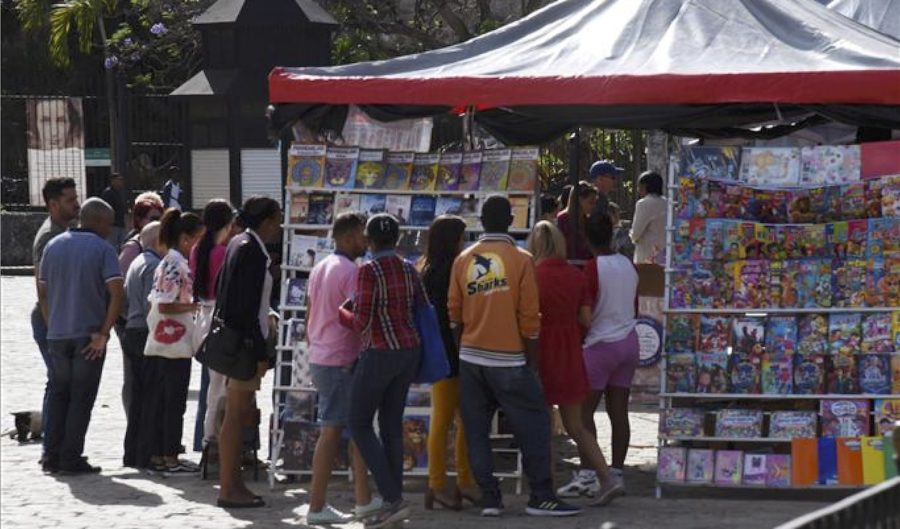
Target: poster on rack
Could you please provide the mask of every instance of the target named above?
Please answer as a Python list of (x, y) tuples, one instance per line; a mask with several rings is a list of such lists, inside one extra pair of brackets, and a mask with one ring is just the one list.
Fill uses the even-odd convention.
[(425, 118), (384, 122), (373, 119), (358, 107), (350, 104), (342, 135), (345, 144), (367, 149), (386, 149), (391, 151), (429, 152), (433, 122), (431, 118)]
[(29, 184), (29, 201), (32, 206), (44, 206), (41, 190), (49, 178), (68, 177), (74, 179), (77, 193), (82, 200), (86, 197), (83, 113), (81, 98), (26, 99), (27, 141), (27, 149)]

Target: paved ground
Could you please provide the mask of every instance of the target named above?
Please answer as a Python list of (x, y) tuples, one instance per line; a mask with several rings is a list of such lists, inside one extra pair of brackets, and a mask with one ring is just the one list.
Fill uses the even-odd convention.
[[(113, 339), (86, 444), (86, 453), (92, 462), (105, 468), (99, 476), (59, 478), (42, 475), (37, 464), (41, 448), (37, 445), (20, 445), (7, 438), (0, 439), (0, 478), (2, 482), (0, 525), (11, 528), (77, 527), (94, 528), (186, 528), (301, 527), (307, 494), (304, 483), (280, 485), (270, 492), (263, 481), (250, 486), (265, 495), (270, 507), (252, 512), (230, 514), (213, 506), (217, 492), (213, 483), (195, 478), (154, 478), (121, 467), (121, 442), (124, 432), (124, 415), (121, 403), (121, 352)], [(521, 514), (526, 498), (506, 494), (507, 515), (499, 520), (482, 520), (471, 510), (461, 513), (436, 512), (428, 513), (421, 508), (423, 479), (409, 480), (407, 498), (415, 508), (407, 527), (490, 528), (537, 527), (560, 528), (599, 528), (605, 521), (613, 521), (622, 529), (768, 528), (824, 505), (808, 498), (785, 499), (785, 493), (773, 495), (716, 494), (699, 490), (654, 499), (655, 439), (658, 421), (652, 410), (635, 410), (632, 416), (634, 435), (625, 473), (630, 495), (605, 509), (590, 508), (579, 518), (560, 520), (535, 520)], [(44, 367), (31, 337), (29, 314), (35, 298), (32, 277), (1, 277), (2, 315), (0, 322), (0, 359), (2, 396), (0, 412), (4, 429), (12, 425), (10, 412), (39, 408), (44, 381)], [(195, 369), (187, 415), (184, 443), (190, 447), (199, 378)], [(340, 507), (347, 507), (352, 499), (345, 481), (335, 480), (332, 501)], [(272, 381), (268, 380), (259, 400), (266, 418), (271, 407), (266, 397)], [(558, 479), (566, 478), (571, 457), (560, 463)], [(597, 415), (602, 438), (609, 436), (604, 416)], [(571, 456), (571, 447), (561, 440), (560, 453)], [(197, 454), (187, 454), (190, 459), (198, 460)]]

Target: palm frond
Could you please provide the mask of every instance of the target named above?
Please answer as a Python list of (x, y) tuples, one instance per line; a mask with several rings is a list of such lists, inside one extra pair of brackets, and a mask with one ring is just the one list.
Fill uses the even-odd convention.
[(47, 26), (49, 21), (50, 3), (48, 0), (19, 0), (15, 5), (16, 14), (19, 21), (25, 31), (37, 31)]

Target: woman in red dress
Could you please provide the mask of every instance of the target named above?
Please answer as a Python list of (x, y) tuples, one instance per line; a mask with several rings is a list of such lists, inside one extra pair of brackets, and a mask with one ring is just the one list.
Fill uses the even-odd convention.
[(609, 473), (607, 463), (594, 435), (589, 432), (581, 418), (583, 403), (591, 391), (586, 375), (582, 351), (583, 328), (579, 321), (579, 311), (588, 292), (584, 274), (566, 261), (565, 238), (561, 231), (550, 222), (542, 221), (537, 223), (529, 237), (527, 245), (536, 262), (536, 276), (539, 288), (541, 319), (539, 372), (548, 404), (558, 406), (564, 428), (587, 460), (581, 463), (595, 470), (600, 483), (591, 505), (606, 505), (620, 493), (619, 486)]

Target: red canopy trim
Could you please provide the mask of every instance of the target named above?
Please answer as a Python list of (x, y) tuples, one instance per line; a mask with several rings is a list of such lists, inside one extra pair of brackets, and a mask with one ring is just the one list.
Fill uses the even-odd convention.
[(558, 78), (550, 77), (458, 77), (417, 79), (394, 77), (333, 77), (296, 75), (276, 66), (269, 75), (270, 103), (441, 105), (455, 107), (475, 106), (479, 108), (532, 105), (701, 104), (753, 103), (828, 104), (857, 104), (900, 105), (900, 70), (752, 73), (688, 75), (666, 74), (643, 76), (632, 75)]

